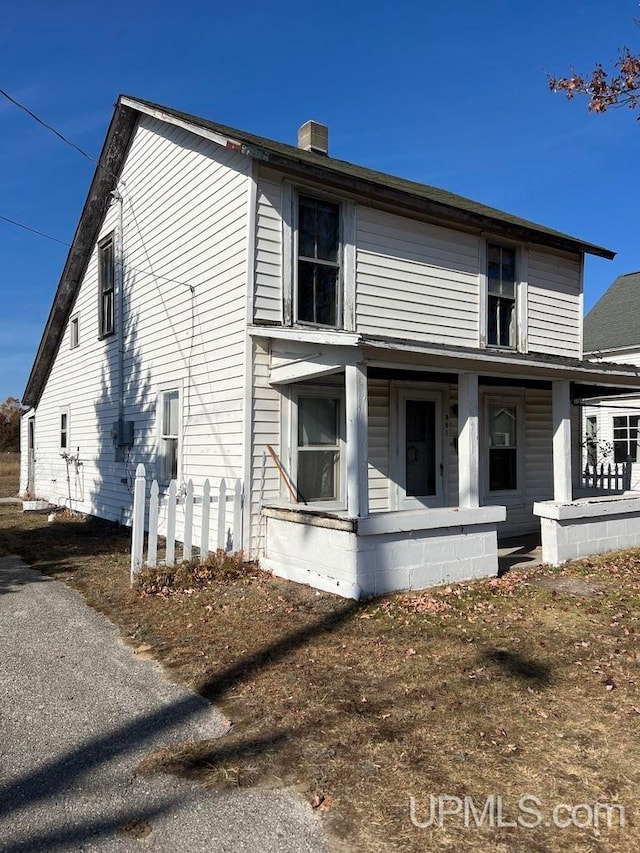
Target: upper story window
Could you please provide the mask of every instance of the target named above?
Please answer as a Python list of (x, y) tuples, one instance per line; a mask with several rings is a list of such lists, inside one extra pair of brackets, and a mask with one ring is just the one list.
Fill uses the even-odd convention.
[(487, 247), (487, 287), (488, 291), (487, 324), (487, 345), (515, 348), (517, 344), (516, 278), (516, 250), (510, 247), (489, 243)]
[(340, 325), (340, 206), (329, 201), (311, 198), (300, 195), (298, 199), (297, 285), (296, 302), (296, 318), (298, 322), (324, 326), (336, 327)]
[(112, 234), (100, 242), (98, 248), (98, 281), (99, 303), (98, 307), (99, 319), (99, 338), (105, 337), (113, 334), (115, 330), (115, 300), (114, 296), (115, 276), (114, 247), (114, 238)]

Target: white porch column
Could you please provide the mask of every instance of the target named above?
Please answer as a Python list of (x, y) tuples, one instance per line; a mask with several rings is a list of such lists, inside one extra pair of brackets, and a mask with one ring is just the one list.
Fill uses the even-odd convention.
[(553, 436), (554, 501), (565, 503), (572, 501), (571, 426), (571, 419), (570, 384), (568, 380), (553, 380), (552, 385)]
[(367, 369), (364, 364), (345, 365), (346, 415), (346, 462), (347, 506), (348, 516), (356, 518), (365, 518), (369, 516), (368, 486), (368, 404)]
[(479, 432), (479, 407), (478, 374), (464, 374), (458, 375), (458, 465), (459, 507), (480, 507), (480, 498), (479, 457), (480, 453)]

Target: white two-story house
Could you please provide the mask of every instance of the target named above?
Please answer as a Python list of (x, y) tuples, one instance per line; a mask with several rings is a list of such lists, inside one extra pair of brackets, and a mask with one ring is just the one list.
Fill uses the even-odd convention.
[(584, 397), (640, 389), (637, 368), (583, 362), (581, 333), (584, 254), (613, 257), (610, 251), (442, 190), (379, 173), (328, 156), (328, 129), (311, 121), (301, 128), (298, 147), (278, 143), (124, 95), (119, 99), (23, 398), (30, 410), (24, 417), (22, 490), (84, 512), (127, 523), (131, 515), (133, 471), (143, 461), (164, 489), (169, 480), (239, 478), (244, 486), (243, 547), (248, 556), (276, 573), (350, 596), (419, 586), (496, 571), (498, 538), (540, 530), (534, 502), (571, 502), (580, 467), (573, 404)]

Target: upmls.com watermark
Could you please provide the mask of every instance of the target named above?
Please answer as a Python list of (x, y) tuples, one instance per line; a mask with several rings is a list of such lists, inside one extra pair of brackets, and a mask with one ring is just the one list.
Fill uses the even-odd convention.
[(623, 805), (599, 802), (578, 804), (556, 803), (545, 806), (540, 798), (530, 794), (523, 795), (517, 802), (517, 813), (508, 814), (501, 795), (490, 794), (482, 802), (471, 796), (462, 797), (447, 794), (431, 795), (426, 803), (417, 804), (415, 796), (409, 795), (410, 822), (417, 828), (443, 827), (447, 821), (457, 821), (465, 827), (514, 828), (533, 829), (539, 826), (552, 826), (562, 829), (570, 827), (598, 830), (602, 828), (625, 827), (625, 810)]

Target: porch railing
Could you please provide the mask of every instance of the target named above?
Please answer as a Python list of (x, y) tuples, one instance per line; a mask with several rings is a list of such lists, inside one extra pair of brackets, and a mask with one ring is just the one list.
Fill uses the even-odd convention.
[[(179, 494), (175, 480), (170, 482), (166, 495), (161, 498), (157, 480), (152, 481), (149, 492), (147, 517), (147, 480), (144, 464), (138, 464), (136, 471), (134, 494), (131, 559), (131, 582), (143, 564), (154, 568), (158, 562), (159, 521), (161, 507), (166, 516), (165, 556), (164, 563), (168, 567), (176, 564), (176, 541), (182, 541), (182, 562), (194, 559), (194, 507), (201, 508), (201, 512), (196, 511), (200, 521), (200, 535), (197, 542), (198, 558), (201, 563), (205, 562), (212, 548), (236, 552), (242, 550), (243, 494), (241, 480), (236, 480), (232, 487), (227, 485), (225, 479), (221, 479), (217, 488), (213, 488), (207, 478), (204, 482), (201, 495), (195, 496), (193, 481), (189, 480), (183, 493)], [(182, 534), (180, 539), (176, 540), (176, 526), (179, 505), (182, 509), (180, 523)], [(145, 516), (148, 520), (147, 555), (144, 559), (145, 529)]]
[(594, 465), (586, 464), (582, 477), (582, 484), (584, 488), (590, 488), (608, 491), (625, 491), (630, 490), (632, 465), (631, 461), (616, 463), (602, 463), (599, 465)]

